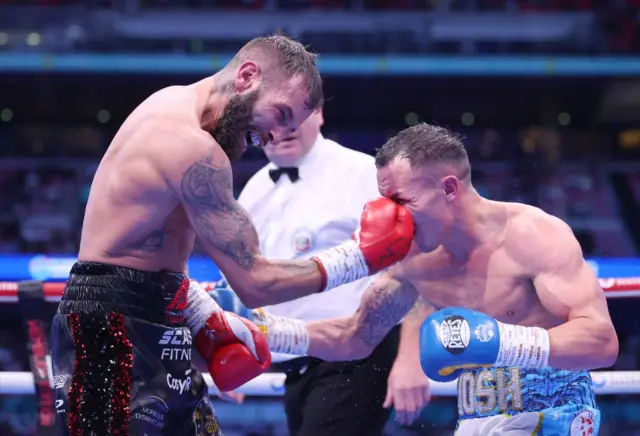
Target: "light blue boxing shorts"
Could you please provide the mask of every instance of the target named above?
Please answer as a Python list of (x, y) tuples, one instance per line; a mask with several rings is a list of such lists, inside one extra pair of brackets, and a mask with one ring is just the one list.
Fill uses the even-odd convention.
[(465, 370), (458, 379), (458, 408), (459, 416), (455, 436), (597, 436), (600, 425), (600, 413), (597, 408), (591, 377), (587, 371), (576, 372), (549, 368), (538, 370), (528, 370), (516, 368), (493, 368)]

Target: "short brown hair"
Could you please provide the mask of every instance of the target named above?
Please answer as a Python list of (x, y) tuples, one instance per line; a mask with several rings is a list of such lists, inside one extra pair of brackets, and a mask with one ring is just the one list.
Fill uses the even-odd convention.
[(308, 50), (299, 42), (284, 35), (277, 34), (269, 36), (254, 38), (242, 47), (231, 62), (233, 64), (249, 60), (256, 55), (263, 57), (268, 60), (277, 59), (281, 70), (289, 77), (301, 76), (304, 81), (308, 95), (308, 99), (305, 103), (308, 109), (316, 110), (322, 107), (324, 100), (322, 81), (316, 62), (318, 56)]
[(391, 138), (380, 148), (376, 150), (375, 164), (379, 168), (385, 166), (397, 158), (407, 158), (412, 168), (419, 167), (429, 163), (448, 162), (461, 164), (465, 174), (470, 174), (470, 166), (467, 153), (463, 144), (461, 136), (445, 128), (425, 123), (420, 123), (401, 131), (395, 136)]

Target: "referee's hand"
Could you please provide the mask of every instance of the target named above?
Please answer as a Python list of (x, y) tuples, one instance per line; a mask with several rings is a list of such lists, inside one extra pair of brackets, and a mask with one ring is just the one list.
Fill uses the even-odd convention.
[(389, 375), (386, 398), (384, 404), (385, 408), (394, 407), (396, 412), (396, 419), (399, 424), (404, 425), (411, 425), (420, 414), (423, 409), (427, 406), (431, 398), (429, 380), (424, 373), (420, 365), (419, 359), (411, 359), (407, 357), (398, 356)]

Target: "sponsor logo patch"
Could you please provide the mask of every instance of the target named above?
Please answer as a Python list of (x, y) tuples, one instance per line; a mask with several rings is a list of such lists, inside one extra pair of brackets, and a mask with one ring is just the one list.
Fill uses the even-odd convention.
[(311, 230), (304, 228), (295, 230), (293, 235), (292, 242), (292, 250), (298, 254), (307, 252), (313, 249), (315, 244), (315, 238), (314, 234)]
[(444, 319), (440, 325), (440, 329), (439, 330), (441, 343), (448, 352), (455, 355), (459, 355), (468, 347), (471, 334), (469, 325), (466, 319), (458, 315), (453, 315)]
[(177, 391), (181, 395), (190, 389), (192, 381), (190, 376), (191, 370), (191, 369), (185, 371), (185, 378), (178, 378), (174, 377), (170, 374), (166, 375), (167, 386), (171, 389)]
[(195, 428), (195, 436), (216, 436), (220, 435), (220, 430), (217, 418), (215, 414), (212, 406), (209, 400), (205, 397), (198, 402), (193, 414), (193, 420)]
[(159, 345), (163, 345), (160, 356), (162, 360), (178, 361), (191, 360), (192, 344), (192, 336), (190, 331), (186, 328), (178, 328), (165, 331), (158, 343)]
[(135, 411), (133, 418), (146, 422), (158, 429), (162, 429), (165, 425), (164, 418), (167, 411), (168, 413), (169, 408), (165, 401), (161, 398), (156, 396), (149, 396), (147, 399), (146, 404)]
[(594, 427), (595, 422), (595, 418), (593, 413), (589, 411), (583, 411), (577, 415), (572, 421), (570, 427), (570, 436), (592, 436), (595, 430)]

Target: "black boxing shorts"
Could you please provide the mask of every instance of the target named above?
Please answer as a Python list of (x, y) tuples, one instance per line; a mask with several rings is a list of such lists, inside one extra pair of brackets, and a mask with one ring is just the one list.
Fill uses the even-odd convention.
[(129, 435), (134, 436), (187, 435), (222, 435), (217, 418), (208, 397), (208, 387), (201, 374), (192, 363), (192, 335), (185, 325), (182, 311), (186, 308), (189, 283), (187, 275), (147, 272), (99, 263), (77, 262), (73, 267), (51, 329), (51, 348), (57, 420), (60, 435), (81, 436)]

